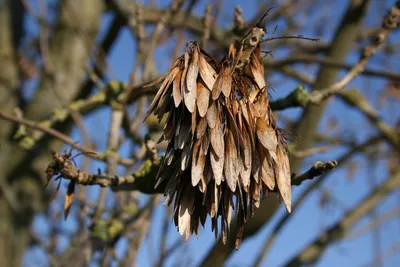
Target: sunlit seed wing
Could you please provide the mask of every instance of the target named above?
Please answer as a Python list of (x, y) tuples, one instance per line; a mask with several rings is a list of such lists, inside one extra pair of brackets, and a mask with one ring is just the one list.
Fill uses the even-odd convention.
[(203, 117), (206, 115), (209, 106), (210, 96), (211, 92), (201, 83), (198, 83), (197, 90), (197, 103), (198, 111), (200, 116)]
[(232, 80), (231, 69), (228, 67), (227, 67), (223, 69), (222, 78), (222, 82), (221, 89), (225, 97), (229, 97), (229, 96), (231, 92), (232, 84)]
[(175, 107), (178, 107), (180, 104), (182, 100), (181, 87), (180, 89), (182, 73), (181, 70), (176, 76), (173, 82), (173, 96)]
[(214, 178), (217, 185), (220, 185), (223, 178), (224, 159), (224, 157), (218, 157), (213, 149), (211, 149), (210, 155), (210, 159), (212, 170), (214, 174)]
[(288, 212), (290, 213), (291, 211), (291, 179), (289, 161), (288, 156), (279, 145), (277, 149), (277, 153), (278, 163), (277, 161), (275, 167), (275, 171), (277, 178), (277, 183), (279, 190), (281, 196)]
[(198, 50), (196, 49), (194, 49), (193, 54), (190, 61), (188, 68), (186, 79), (187, 90), (190, 91), (195, 90), (197, 86), (197, 80), (199, 69), (199, 57)]
[(210, 91), (213, 89), (213, 84), (214, 86), (216, 73), (215, 71), (202, 55), (200, 55), (199, 58), (199, 69), (200, 75), (202, 79), (205, 83), (207, 87)]
[(215, 102), (213, 102), (208, 109), (206, 116), (208, 124), (208, 125), (212, 130), (215, 127), (216, 123), (217, 115), (217, 111)]
[(155, 107), (159, 104), (160, 99), (164, 96), (169, 87), (173, 81), (178, 72), (178, 68), (175, 68), (171, 70), (171, 71), (165, 79), (162, 84), (155, 97), (154, 97), (153, 101), (148, 110), (146, 114), (145, 119), (153, 112)]

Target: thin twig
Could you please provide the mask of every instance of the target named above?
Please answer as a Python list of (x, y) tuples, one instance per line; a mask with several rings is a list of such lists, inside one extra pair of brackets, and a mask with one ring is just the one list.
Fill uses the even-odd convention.
[(204, 25), (204, 29), (200, 44), (201, 44), (201, 47), (205, 47), (210, 37), (210, 33), (212, 25), (211, 6), (209, 3), (206, 7), (203, 21)]
[(302, 266), (315, 263), (325, 250), (331, 243), (342, 239), (351, 228), (372, 210), (392, 192), (400, 186), (400, 169), (399, 168), (391, 175), (389, 176), (384, 183), (378, 186), (369, 194), (355, 206), (355, 208), (349, 211), (335, 224), (330, 227), (315, 239), (296, 255), (289, 260), (283, 266)]
[[(74, 148), (82, 152), (87, 153), (87, 156), (98, 160), (105, 161), (105, 156), (97, 153), (90, 153), (94, 151), (89, 148), (82, 146), (78, 144), (68, 136), (52, 128), (49, 128), (33, 121), (22, 119), (16, 118), (3, 112), (0, 112), (0, 118), (14, 123), (24, 125), (32, 129), (40, 131), (54, 137), (59, 140), (65, 143), (70, 145)], [(133, 165), (134, 161), (130, 159), (119, 158), (118, 163), (122, 165), (129, 166)]]
[(332, 170), (338, 165), (338, 161), (320, 162), (318, 161), (314, 163), (314, 164), (309, 170), (302, 174), (298, 175), (294, 173), (292, 175), (291, 180), (291, 184), (294, 185), (298, 186), (299, 185), (306, 180), (309, 180), (321, 175), (327, 172), (328, 171)]
[[(318, 56), (307, 54), (301, 54), (297, 53), (289, 56), (289, 57), (274, 61), (263, 61), (267, 64), (268, 68), (281, 68), (290, 64), (302, 63), (305, 64), (312, 64), (314, 63), (335, 68), (339, 68), (345, 70), (351, 70), (355, 64), (349, 64), (344, 62), (338, 61), (334, 58), (330, 57), (324, 57), (322, 58)], [(382, 71), (383, 70), (366, 69), (361, 73), (361, 75), (377, 77), (387, 79), (400, 80), (400, 76), (398, 72)]]
[(325, 152), (328, 152), (330, 148), (330, 146), (322, 146), (318, 147), (314, 147), (303, 151), (296, 151), (290, 152), (290, 155), (297, 158), (303, 158), (311, 156), (317, 154)]
[(260, 42), (263, 43), (275, 40), (290, 39), (294, 39), (305, 40), (317, 42), (321, 39), (317, 38), (313, 38), (305, 37), (301, 35), (296, 35), (298, 36), (288, 36), (270, 37), (265, 39)]
[(369, 103), (367, 99), (356, 90), (348, 90), (343, 92), (338, 93), (338, 96), (347, 104), (354, 107), (365, 115), (368, 119), (382, 134), (389, 143), (392, 144), (397, 152), (400, 153), (400, 136), (396, 133), (395, 129), (385, 122), (382, 118), (377, 110)]
[(384, 223), (389, 220), (395, 218), (399, 215), (400, 215), (400, 208), (396, 208), (380, 216), (373, 219), (367, 224), (352, 232), (347, 233), (345, 237), (343, 238), (348, 239), (352, 239), (357, 238), (371, 231), (372, 230), (377, 228)]
[(339, 92), (344, 88), (355, 78), (361, 73), (363, 72), (368, 62), (370, 57), (376, 53), (377, 49), (387, 38), (392, 30), (396, 29), (397, 27), (400, 15), (400, 1), (396, 2), (396, 6), (391, 9), (388, 14), (384, 17), (381, 29), (380, 29), (372, 43), (365, 47), (362, 52), (358, 63), (339, 81), (327, 88), (321, 90), (315, 91), (312, 94), (311, 103), (316, 104), (320, 104), (322, 101)]
[[(290, 217), (290, 214), (284, 214), (277, 223), (272, 231), (272, 234), (268, 237), (254, 263), (253, 266), (260, 266), (263, 259), (270, 249), (277, 235), (286, 224)], [(329, 176), (330, 172), (328, 172), (323, 175), (317, 179), (309, 186), (302, 193), (296, 200), (292, 208), (292, 216), (298, 209), (298, 208), (305, 200), (310, 193), (315, 191), (315, 189), (323, 183)], [(378, 143), (382, 139), (380, 136), (376, 136), (369, 139), (365, 142), (361, 144), (355, 146), (349, 151), (339, 158), (338, 162), (341, 166), (347, 161), (355, 154), (365, 149), (370, 146)]]

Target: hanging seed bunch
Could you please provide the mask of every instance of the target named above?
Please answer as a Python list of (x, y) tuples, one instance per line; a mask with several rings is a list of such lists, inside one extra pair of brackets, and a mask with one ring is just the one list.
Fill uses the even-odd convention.
[(174, 200), (174, 221), (179, 231), (186, 239), (194, 232), (198, 234), (199, 224), (204, 226), (207, 216), (211, 218), (213, 230), (218, 237), (218, 231), (222, 232), (223, 241), (226, 242), (233, 210), (236, 214), (237, 230), (236, 248), (240, 243), (244, 225), (249, 217), (253, 215), (254, 207), (259, 207), (261, 196), (270, 191), (278, 191), (289, 212), (291, 204), (290, 173), (285, 139), (277, 125), (269, 103), (259, 42), (265, 33), (261, 27), (254, 27), (243, 39), (232, 44), (227, 55), (218, 62), (200, 48), (197, 42), (188, 42), (185, 54), (179, 57), (165, 75), (147, 86), (151, 86), (162, 83), (149, 109), (147, 116), (153, 113), (158, 116), (159, 122), (166, 115), (165, 126), (160, 141), (167, 140), (168, 146), (158, 173), (156, 186), (165, 185), (165, 204), (170, 205)]

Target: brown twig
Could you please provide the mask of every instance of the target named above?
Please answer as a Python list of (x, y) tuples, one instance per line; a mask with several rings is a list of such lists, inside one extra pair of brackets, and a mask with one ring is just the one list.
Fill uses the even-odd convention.
[(377, 49), (387, 38), (392, 30), (396, 29), (397, 27), (400, 15), (400, 1), (398, 1), (394, 7), (390, 9), (389, 13), (384, 17), (381, 29), (379, 30), (371, 44), (370, 44), (364, 48), (361, 54), (359, 62), (340, 80), (327, 88), (320, 90), (312, 92), (311, 104), (318, 104), (322, 102), (322, 101), (339, 92), (344, 88), (355, 78), (361, 73), (363, 72), (368, 62), (370, 57), (376, 53)]
[(300, 252), (288, 261), (282, 266), (302, 266), (315, 263), (323, 253), (330, 243), (337, 241), (343, 238), (350, 229), (366, 215), (372, 210), (392, 192), (400, 186), (400, 170), (398, 167), (395, 172), (387, 178), (385, 182), (376, 188), (355, 206), (355, 208), (349, 211), (337, 222), (315, 239)]
[(285, 39), (283, 40), (289, 39), (293, 39), (306, 40), (310, 41), (317, 42), (321, 39), (317, 38), (315, 38), (305, 37), (301, 35), (296, 35), (298, 36), (288, 36), (270, 37), (265, 39), (260, 42), (263, 43), (275, 40), (280, 40)]
[[(255, 261), (253, 266), (260, 266), (261, 263), (264, 257), (270, 249), (272, 245), (275, 240), (276, 236), (286, 224), (290, 217), (290, 214), (285, 214), (277, 223), (273, 230), (271, 235), (267, 239)], [(316, 180), (302, 192), (300, 196), (296, 200), (292, 208), (292, 215), (297, 211), (299, 206), (304, 202), (308, 195), (312, 192), (326, 180), (330, 173), (331, 172), (327, 172), (320, 177)], [(380, 136), (376, 136), (369, 139), (365, 142), (358, 145), (354, 145), (354, 147), (342, 156), (340, 158), (338, 161), (339, 164), (342, 165), (352, 157), (353, 155), (362, 151), (368, 147), (376, 144), (382, 139)]]
[(290, 152), (290, 155), (297, 158), (302, 158), (325, 152), (328, 152), (330, 148), (330, 146), (322, 146), (318, 147), (314, 147), (303, 151), (296, 151)]
[[(24, 125), (32, 129), (40, 131), (54, 137), (59, 140), (65, 143), (70, 145), (76, 149), (80, 151), (85, 153), (92, 152), (91, 148), (87, 148), (78, 144), (68, 136), (52, 128), (49, 128), (33, 121), (28, 120), (24, 119), (19, 119), (5, 113), (0, 112), (0, 118), (17, 124)], [(129, 166), (133, 165), (134, 161), (130, 159), (119, 158), (118, 163), (122, 165)], [(91, 153), (86, 156), (99, 160), (105, 161), (105, 156), (95, 153)]]
[(400, 215), (400, 208), (396, 208), (388, 212), (383, 215), (373, 219), (367, 224), (352, 232), (347, 233), (345, 237), (344, 238), (348, 239), (352, 239), (357, 238), (377, 228), (384, 223), (389, 220), (397, 217)]
[[(355, 64), (348, 64), (344, 62), (338, 61), (334, 58), (330, 57), (324, 57), (322, 58), (318, 56), (309, 54), (301, 54), (297, 53), (286, 58), (274, 61), (264, 61), (269, 68), (281, 68), (290, 64), (300, 63), (309, 64), (316, 63), (325, 66), (343, 69), (346, 70), (351, 70)], [(396, 80), (400, 80), (400, 75), (395, 72), (385, 71), (370, 69), (365, 69), (360, 75), (370, 76), (383, 78), (388, 79)]]
[(382, 266), (384, 261), (393, 256), (400, 251), (400, 242), (396, 242), (396, 243), (390, 246), (387, 250), (376, 257), (372, 260), (370, 264), (363, 265), (362, 267), (369, 267), (378, 266)]
[[(128, 185), (131, 190), (136, 190), (147, 193), (158, 193), (162, 192), (162, 189), (154, 189), (155, 179), (156, 174), (160, 162), (155, 145), (154, 141), (149, 138), (146, 138), (147, 155), (149, 159), (144, 162), (141, 168), (138, 169), (134, 174), (125, 176), (109, 175), (100, 173), (100, 170), (95, 174), (80, 171), (75, 165), (73, 161), (74, 156), (72, 156), (70, 152), (66, 154), (61, 155), (55, 152), (52, 152), (53, 161), (48, 166), (46, 172), (48, 180), (55, 176), (58, 178), (62, 178), (73, 181), (77, 184), (84, 185), (98, 185), (102, 187), (121, 187), (123, 191), (123, 185)], [(87, 151), (83, 153), (89, 157), (92, 153)], [(118, 192), (122, 190), (114, 190)]]
[(299, 175), (295, 173), (292, 174), (291, 180), (292, 185), (296, 185), (297, 186), (299, 185), (306, 180), (309, 180), (321, 175), (333, 169), (338, 165), (338, 161), (320, 162), (318, 161), (314, 163), (314, 164), (309, 170), (304, 173)]
[(396, 133), (395, 129), (386, 123), (381, 117), (378, 111), (369, 103), (367, 99), (356, 90), (348, 90), (343, 92), (338, 93), (338, 96), (347, 104), (354, 107), (365, 115), (368, 119), (382, 134), (389, 143), (392, 144), (397, 152), (400, 153), (400, 136)]
[(206, 44), (210, 37), (210, 33), (212, 25), (211, 6), (209, 3), (206, 7), (203, 21), (204, 27), (204, 29), (200, 44), (203, 49), (206, 45)]

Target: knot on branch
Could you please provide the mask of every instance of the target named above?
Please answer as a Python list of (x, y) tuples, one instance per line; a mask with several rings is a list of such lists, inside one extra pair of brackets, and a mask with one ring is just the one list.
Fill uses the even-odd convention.
[(123, 93), (126, 91), (126, 85), (123, 83), (117, 80), (109, 82), (106, 86), (106, 102), (114, 109), (121, 110), (123, 107), (125, 98)]
[(292, 107), (305, 107), (312, 102), (312, 97), (310, 93), (306, 90), (304, 86), (300, 85), (298, 87), (287, 96), (285, 98), (279, 99), (275, 101), (270, 103), (272, 109), (275, 110), (281, 110)]
[(400, 2), (399, 0), (396, 4), (396, 7), (391, 8), (388, 15), (384, 18), (383, 24), (382, 27), (386, 29), (391, 30), (396, 29), (398, 25), (398, 19), (400, 16)]
[(310, 172), (311, 173), (315, 176), (318, 176), (326, 172), (327, 171), (333, 170), (338, 164), (338, 163), (335, 159), (334, 161), (324, 162), (326, 163), (318, 161), (314, 163), (313, 167), (311, 167)]

